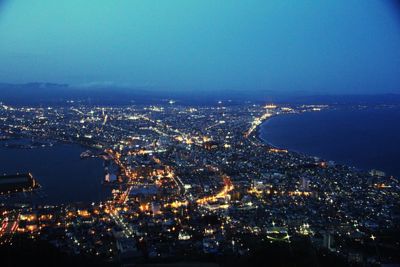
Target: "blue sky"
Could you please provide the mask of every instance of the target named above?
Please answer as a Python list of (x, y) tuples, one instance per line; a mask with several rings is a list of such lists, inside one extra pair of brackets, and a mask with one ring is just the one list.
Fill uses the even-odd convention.
[(271, 0), (222, 1), (210, 0), (153, 1), (113, 0), (39, 0), (0, 0), (0, 77), (0, 82), (22, 83), (36, 81), (66, 83), (81, 87), (114, 86), (181, 91), (199, 90), (208, 91), (268, 91), (289, 92), (302, 91), (318, 93), (366, 93), (389, 92), (400, 93), (400, 19), (394, 1), (376, 0), (305, 0), (301, 1)]

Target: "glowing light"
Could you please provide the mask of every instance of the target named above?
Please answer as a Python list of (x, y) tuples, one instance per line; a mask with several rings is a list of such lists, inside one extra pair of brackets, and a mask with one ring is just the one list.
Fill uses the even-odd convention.
[(275, 109), (278, 107), (276, 105), (272, 104), (268, 104), (263, 107), (266, 109)]

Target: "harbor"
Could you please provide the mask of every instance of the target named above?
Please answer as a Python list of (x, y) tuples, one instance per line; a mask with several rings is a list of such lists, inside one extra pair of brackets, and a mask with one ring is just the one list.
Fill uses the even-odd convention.
[(4, 141), (0, 142), (0, 161), (2, 162), (0, 170), (1, 175), (7, 174), (28, 173), (32, 173), (36, 180), (40, 185), (41, 202), (48, 204), (60, 204), (74, 202), (91, 202), (100, 201), (107, 193), (102, 185), (105, 175), (105, 168), (102, 159), (89, 157), (82, 159), (80, 156), (86, 149), (80, 145), (56, 143), (51, 146), (39, 147), (31, 147), (29, 140), (22, 140), (16, 143), (22, 145), (20, 146), (7, 140), (7, 147)]

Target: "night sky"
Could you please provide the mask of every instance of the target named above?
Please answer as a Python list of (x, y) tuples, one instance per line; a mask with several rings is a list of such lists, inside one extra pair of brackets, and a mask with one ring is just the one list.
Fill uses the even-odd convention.
[(400, 11), (394, 1), (376, 0), (311, 0), (295, 1), (275, 0), (218, 1), (212, 0), (182, 1), (86, 0), (14, 0), (0, 1), (0, 81), (9, 83), (42, 82), (66, 83), (79, 87), (111, 86), (133, 88), (152, 88), (160, 90), (189, 91), (238, 90), (260, 92), (270, 90), (282, 92), (306, 91), (316, 93), (400, 93)]

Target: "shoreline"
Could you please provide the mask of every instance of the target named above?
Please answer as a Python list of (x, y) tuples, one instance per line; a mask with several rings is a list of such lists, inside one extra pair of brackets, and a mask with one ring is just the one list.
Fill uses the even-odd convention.
[(368, 173), (372, 170), (381, 170), (385, 173), (387, 177), (393, 177), (398, 178), (399, 176), (395, 174), (388, 173), (386, 169), (385, 168), (375, 167), (367, 166), (369, 167), (360, 167), (347, 162), (344, 162), (340, 160), (336, 160), (317, 155), (312, 155), (308, 153), (294, 150), (287, 147), (280, 147), (273, 144), (266, 140), (261, 137), (261, 128), (266, 122), (272, 118), (283, 115), (287, 115), (285, 114), (276, 114), (262, 121), (256, 128), (253, 133), (253, 135), (254, 139), (262, 145), (263, 145), (269, 148), (287, 150), (288, 152), (311, 158), (318, 158), (319, 160), (326, 161), (331, 161), (335, 162), (335, 165), (340, 165), (349, 167), (355, 169), (359, 171)]
[[(279, 147), (261, 138), (261, 126), (265, 123), (273, 118), (280, 116), (281, 114), (279, 115), (275, 114), (271, 116), (264, 120), (257, 126), (256, 127), (252, 135), (255, 139), (263, 145), (267, 146), (271, 148), (278, 149), (287, 149), (285, 148)], [(298, 152), (290, 150), (288, 151), (293, 152), (298, 153)]]

